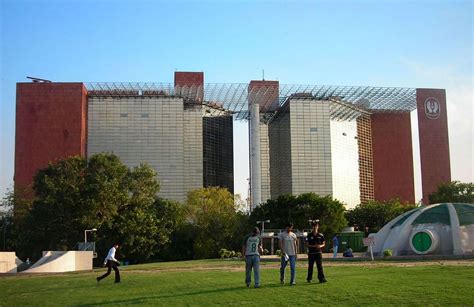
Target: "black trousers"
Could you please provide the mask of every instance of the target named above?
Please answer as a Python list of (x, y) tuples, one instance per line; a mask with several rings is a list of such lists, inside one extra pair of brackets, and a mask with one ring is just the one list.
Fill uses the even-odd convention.
[(321, 281), (325, 280), (325, 277), (323, 272), (322, 261), (322, 253), (317, 253), (315, 254), (308, 254), (308, 268), (307, 281), (311, 281), (313, 276), (313, 272), (314, 262), (316, 262), (318, 274), (318, 280)]
[(103, 275), (97, 278), (98, 282), (99, 281), (108, 276), (109, 275), (110, 275), (112, 269), (114, 270), (115, 274), (115, 282), (120, 282), (120, 273), (116, 263), (114, 261), (108, 260), (106, 264), (107, 268), (108, 268), (107, 272)]

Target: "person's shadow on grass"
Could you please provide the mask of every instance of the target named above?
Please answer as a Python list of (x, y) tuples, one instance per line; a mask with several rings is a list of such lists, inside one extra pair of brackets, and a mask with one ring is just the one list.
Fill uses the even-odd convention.
[(258, 289), (248, 289), (245, 285), (236, 287), (236, 286), (232, 287), (222, 288), (211, 290), (197, 291), (175, 294), (162, 294), (140, 297), (133, 298), (120, 300), (114, 300), (105, 302), (103, 301), (100, 303), (89, 303), (74, 305), (77, 306), (92, 306), (96, 305), (117, 304), (134, 304), (147, 303), (149, 300), (158, 299), (174, 298), (198, 295), (214, 294), (228, 292), (232, 292), (240, 290), (253, 291), (260, 291), (261, 289), (270, 288), (285, 287), (277, 283), (272, 284), (267, 284), (262, 286)]

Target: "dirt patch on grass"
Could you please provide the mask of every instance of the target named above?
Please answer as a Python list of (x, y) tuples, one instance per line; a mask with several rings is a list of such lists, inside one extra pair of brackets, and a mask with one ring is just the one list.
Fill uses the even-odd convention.
[[(345, 262), (341, 261), (323, 262), (324, 267), (354, 266), (359, 267), (404, 267), (427, 266), (474, 266), (474, 260), (441, 260), (439, 261), (409, 261), (405, 262), (393, 261), (376, 261), (372, 262), (366, 261), (357, 261)], [(245, 270), (245, 265), (243, 261), (241, 265), (224, 265), (200, 266), (186, 267), (164, 268), (136, 269), (130, 268), (125, 271), (132, 273), (148, 273), (171, 272), (191, 272), (214, 271), (241, 272)], [(279, 269), (280, 263), (278, 262), (260, 262), (260, 269)], [(297, 267), (306, 268), (307, 264), (306, 260), (297, 261)]]

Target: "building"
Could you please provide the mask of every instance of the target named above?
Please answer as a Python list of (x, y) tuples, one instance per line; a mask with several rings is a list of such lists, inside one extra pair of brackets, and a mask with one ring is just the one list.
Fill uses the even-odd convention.
[(415, 203), (413, 132), (410, 113), (417, 109), (417, 125), (421, 166), (421, 177), (424, 203), (428, 203), (428, 195), (437, 189), (438, 184), (451, 180), (445, 90), (439, 89), (391, 88), (307, 85), (284, 85), (277, 81), (255, 80), (247, 84), (204, 84), (204, 73), (176, 72), (174, 83), (55, 83), (46, 81), (17, 84), (17, 104), (15, 170), (15, 187), (25, 187), (31, 184), (34, 173), (51, 161), (73, 155), (87, 156), (100, 152), (111, 152), (117, 154), (127, 166), (134, 166), (144, 162), (149, 163), (158, 173), (162, 197), (183, 201), (188, 191), (201, 187), (214, 186), (226, 187), (233, 193), (233, 120), (249, 120), (251, 209), (269, 199), (287, 193), (298, 194), (308, 192), (332, 196), (344, 202), (350, 207), (369, 200), (387, 200), (397, 197), (406, 202)]
[(295, 195), (311, 192), (321, 195), (330, 195), (344, 202), (349, 208), (369, 200), (385, 201), (397, 197), (403, 202), (415, 203), (413, 142), (410, 112), (417, 109), (417, 115), (423, 198), (423, 203), (428, 204), (428, 195), (436, 190), (440, 182), (450, 182), (450, 170), (445, 91), (432, 89), (353, 87), (281, 85), (274, 81), (252, 81), (249, 86), (250, 149), (251, 164), (251, 204), (253, 208), (267, 199), (290, 193)]
[[(224, 110), (215, 110), (216, 106), (208, 105), (202, 102), (203, 73), (175, 72), (175, 86), (170, 89), (155, 89), (149, 84), (110, 83), (85, 84), (79, 83), (19, 83), (17, 99), (17, 133), (15, 179), (15, 185), (29, 185), (35, 172), (51, 161), (73, 155), (89, 156), (96, 153), (107, 152), (115, 154), (130, 168), (145, 162), (157, 171), (160, 184), (160, 196), (179, 201), (184, 201), (189, 191), (208, 186), (222, 186), (233, 192), (233, 145), (232, 114)], [(176, 94), (185, 91), (194, 95), (192, 100)], [(34, 163), (27, 163), (29, 156), (35, 156)]]

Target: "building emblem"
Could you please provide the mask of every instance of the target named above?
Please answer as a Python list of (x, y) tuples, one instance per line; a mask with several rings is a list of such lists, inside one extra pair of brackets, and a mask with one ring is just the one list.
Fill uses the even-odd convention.
[(440, 115), (440, 104), (438, 100), (436, 98), (430, 97), (425, 100), (425, 113), (427, 118), (430, 119), (437, 119)]

